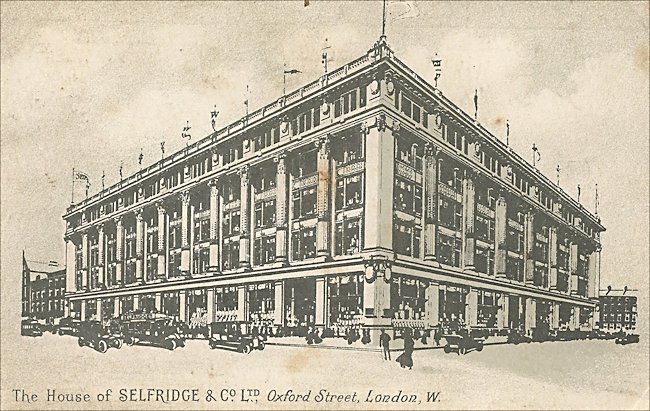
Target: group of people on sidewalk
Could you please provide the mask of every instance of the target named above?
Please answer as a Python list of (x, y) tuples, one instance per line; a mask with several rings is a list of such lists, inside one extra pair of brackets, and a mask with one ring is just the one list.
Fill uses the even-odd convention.
[[(400, 364), (401, 368), (408, 368), (410, 371), (414, 365), (412, 356), (415, 343), (411, 329), (407, 328), (404, 332), (402, 337), (404, 341), (404, 348), (402, 353), (395, 360)], [(380, 336), (380, 345), (383, 349), (383, 356), (384, 360), (391, 360), (390, 345), (391, 337), (382, 328)]]

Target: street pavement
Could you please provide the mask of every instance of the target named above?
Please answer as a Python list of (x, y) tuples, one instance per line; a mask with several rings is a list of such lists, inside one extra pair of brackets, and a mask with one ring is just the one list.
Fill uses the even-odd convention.
[[(367, 409), (371, 407), (388, 409), (648, 409), (648, 342), (642, 338), (641, 343), (623, 346), (607, 341), (581, 341), (486, 345), (482, 352), (471, 352), (466, 355), (446, 354), (441, 350), (415, 350), (413, 370), (402, 369), (394, 360), (400, 352), (392, 352), (393, 361), (384, 361), (381, 352), (281, 346), (267, 346), (264, 351), (255, 351), (248, 355), (209, 348), (206, 340), (190, 340), (185, 347), (172, 352), (164, 349), (144, 346), (123, 347), (101, 354), (88, 347), (79, 348), (75, 337), (46, 334), (40, 338), (18, 337), (21, 347), (2, 359), (2, 409), (130, 409), (146, 407), (160, 409), (222, 409), (226, 408), (273, 409)], [(199, 402), (144, 402), (139, 392), (128, 401), (119, 401), (120, 390), (141, 389), (196, 389), (200, 398)], [(47, 389), (62, 393), (88, 393), (92, 399), (86, 403), (47, 401)], [(17, 400), (15, 388), (39, 395), (38, 404)], [(110, 401), (99, 402), (96, 396), (112, 389)], [(213, 394), (207, 402), (208, 389)]]

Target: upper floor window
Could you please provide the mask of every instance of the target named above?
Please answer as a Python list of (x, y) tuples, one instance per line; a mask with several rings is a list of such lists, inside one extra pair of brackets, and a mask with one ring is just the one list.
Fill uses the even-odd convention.
[(294, 190), (292, 195), (293, 201), (293, 216), (296, 218), (313, 217), (316, 213), (317, 191), (315, 185), (304, 189)]
[(363, 203), (363, 174), (358, 174), (352, 176), (341, 178), (337, 180), (336, 197), (336, 209), (341, 210), (348, 207), (354, 207)]

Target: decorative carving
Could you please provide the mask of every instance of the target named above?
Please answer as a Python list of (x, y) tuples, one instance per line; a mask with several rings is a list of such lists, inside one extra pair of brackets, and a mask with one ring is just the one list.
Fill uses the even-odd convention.
[(324, 116), (328, 116), (330, 111), (330, 105), (324, 98), (321, 104), (321, 114)]
[(316, 142), (316, 145), (319, 151), (319, 158), (324, 159), (328, 159), (330, 154), (330, 143), (332, 139), (332, 135), (328, 133), (328, 134), (319, 137)]
[(143, 213), (144, 209), (143, 208), (139, 208), (134, 211), (136, 218), (137, 222), (140, 223), (143, 221)]
[(387, 95), (391, 96), (394, 94), (395, 88), (393, 80), (393, 76), (391, 72), (386, 72), (385, 76), (386, 86)]
[(371, 95), (375, 95), (379, 94), (380, 90), (380, 84), (378, 78), (377, 80), (377, 75), (376, 72), (373, 76), (372, 82), (370, 84), (370, 89)]
[(190, 201), (190, 191), (188, 190), (186, 190), (179, 193), (179, 198), (183, 205), (184, 206), (188, 206)]
[(474, 153), (476, 158), (478, 158), (480, 157), (481, 149), (481, 143), (477, 141), (474, 144)]
[(376, 118), (376, 126), (378, 131), (381, 132), (385, 131), (387, 127), (385, 114), (381, 113)]
[(364, 136), (367, 135), (369, 128), (366, 122), (361, 122), (359, 126), (360, 133)]
[(401, 125), (399, 121), (394, 119), (392, 129), (393, 135), (398, 136), (401, 130)]
[(282, 134), (284, 134), (288, 133), (289, 129), (289, 120), (287, 116), (286, 115), (282, 117), (280, 125), (280, 130)]
[(441, 129), (442, 127), (442, 116), (440, 112), (439, 111), (435, 111), (433, 114), (435, 118), (435, 120), (434, 121), (437, 129)]
[(282, 153), (275, 156), (273, 160), (276, 164), (277, 174), (286, 174), (286, 154)]

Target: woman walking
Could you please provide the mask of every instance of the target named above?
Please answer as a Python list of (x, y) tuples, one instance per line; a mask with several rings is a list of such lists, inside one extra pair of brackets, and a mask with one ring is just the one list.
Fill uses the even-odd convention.
[(402, 368), (407, 368), (412, 369), (413, 363), (412, 354), (414, 350), (414, 341), (410, 329), (407, 329), (404, 334), (403, 338), (404, 340), (404, 350), (402, 354), (400, 354), (396, 360)]

